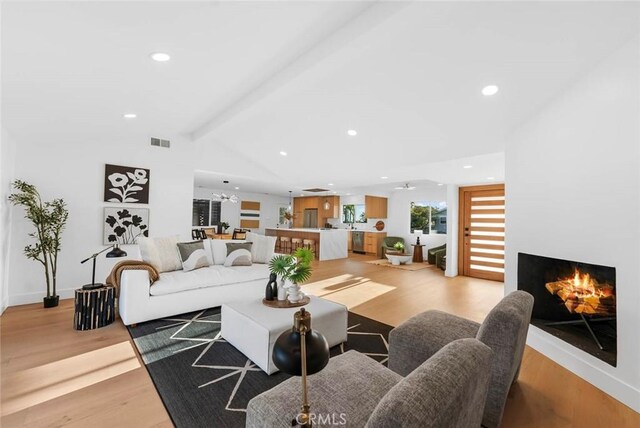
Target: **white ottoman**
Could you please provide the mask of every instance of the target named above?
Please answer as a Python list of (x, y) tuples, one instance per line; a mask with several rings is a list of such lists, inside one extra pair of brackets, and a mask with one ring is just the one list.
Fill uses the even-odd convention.
[[(273, 362), (271, 357), (275, 341), (280, 334), (293, 326), (293, 314), (301, 308), (271, 308), (263, 305), (261, 299), (247, 301), (233, 302), (221, 305), (221, 336), (235, 347), (269, 375), (278, 371)], [(310, 296), (310, 303), (303, 307), (312, 315), (312, 329), (322, 334), (327, 340), (330, 347), (340, 344), (347, 340), (347, 307), (315, 296)]]
[(386, 254), (386, 258), (392, 263), (390, 264), (397, 266), (401, 264), (412, 264), (412, 255), (410, 254)]

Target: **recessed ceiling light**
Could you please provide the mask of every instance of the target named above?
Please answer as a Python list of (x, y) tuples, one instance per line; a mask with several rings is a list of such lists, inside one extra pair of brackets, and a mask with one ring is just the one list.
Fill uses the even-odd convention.
[(383, 176), (379, 178), (383, 179), (388, 179), (388, 177), (386, 176)]
[(485, 86), (482, 90), (482, 94), (485, 96), (491, 96), (496, 94), (499, 90), (498, 86), (494, 85), (487, 85), (489, 86)]
[(328, 183), (328, 186), (332, 186), (335, 184), (331, 183)]
[(350, 193), (346, 193), (347, 196), (350, 196), (352, 194)]
[(301, 193), (300, 196), (304, 196), (305, 195)]
[(123, 115), (124, 118), (129, 119), (133, 119), (137, 117), (137, 114), (133, 113), (127, 113)]
[(240, 188), (236, 186), (235, 189), (235, 190), (239, 190)]
[(171, 57), (170, 56), (169, 54), (160, 52), (156, 52), (154, 53), (153, 53), (149, 56), (155, 61), (160, 62), (164, 62), (169, 61)]
[(487, 177), (487, 180), (493, 180), (496, 178), (494, 177), (490, 176), (492, 177)]
[(281, 151), (279, 152), (281, 156), (287, 156), (287, 152), (283, 151)]
[(443, 186), (443, 183), (438, 183), (437, 186)]
[(331, 193), (336, 194), (337, 194), (337, 191), (334, 191)]
[(357, 131), (352, 129), (349, 129), (347, 132), (348, 135), (351, 136), (355, 136), (357, 135)]
[(472, 165), (466, 165), (462, 167), (465, 169), (469, 169), (473, 167)]

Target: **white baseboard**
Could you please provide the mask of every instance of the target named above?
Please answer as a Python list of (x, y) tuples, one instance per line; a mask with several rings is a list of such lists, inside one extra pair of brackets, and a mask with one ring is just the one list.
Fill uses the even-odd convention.
[[(530, 324), (527, 340), (527, 344), (552, 360), (637, 412), (640, 412), (640, 390), (609, 373), (588, 360), (596, 358), (579, 349), (574, 347)], [(596, 363), (607, 364), (598, 360)]]
[[(10, 295), (9, 298), (8, 306), (13, 306), (27, 304), (38, 303), (42, 303), (43, 299), (46, 295), (45, 291), (41, 292), (23, 293), (20, 294)], [(65, 289), (58, 289), (57, 293), (60, 297), (60, 299), (73, 298), (75, 297), (74, 290), (75, 292), (75, 288), (69, 288)]]

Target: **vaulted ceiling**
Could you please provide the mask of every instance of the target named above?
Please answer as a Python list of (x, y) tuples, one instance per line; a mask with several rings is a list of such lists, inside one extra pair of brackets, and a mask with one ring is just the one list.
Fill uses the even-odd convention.
[[(580, 76), (639, 31), (639, 3), (572, 2), (179, 2), (15, 2), (2, 5), (2, 96), (4, 125), (19, 139), (54, 141), (72, 134), (84, 136), (89, 145), (94, 134), (179, 137), (188, 139), (202, 155), (193, 169), (213, 171), (246, 180), (257, 180), (295, 189), (334, 183), (337, 189), (385, 183), (424, 179), (458, 183), (483, 182), (487, 176), (503, 179), (502, 152), (508, 144), (508, 135)], [(165, 64), (148, 59), (153, 51), (169, 52), (173, 58)], [(501, 89), (493, 98), (480, 95), (482, 86), (496, 84)], [(138, 119), (124, 123), (122, 113), (136, 112)], [(358, 130), (355, 138), (345, 134), (348, 129)], [(219, 162), (206, 162), (214, 153)], [(470, 161), (475, 168), (462, 169)]]

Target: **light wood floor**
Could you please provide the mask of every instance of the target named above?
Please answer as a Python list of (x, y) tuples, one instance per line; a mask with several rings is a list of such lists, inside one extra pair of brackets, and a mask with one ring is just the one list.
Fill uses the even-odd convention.
[[(1, 372), (0, 423), (2, 427), (86, 426), (133, 427), (171, 426), (170, 420), (125, 328), (119, 320), (107, 327), (81, 333), (72, 329), (73, 302), (65, 299), (58, 308), (43, 310), (40, 304), (11, 307), (0, 318)], [(502, 298), (503, 288), (501, 283), (461, 277), (449, 279), (433, 267), (412, 272), (364, 263), (369, 257), (355, 255), (349, 259), (316, 264), (314, 274), (306, 288), (310, 291), (346, 305), (354, 312), (395, 326), (413, 315), (428, 309), (439, 309), (478, 321)], [(503, 422), (503, 427), (610, 427), (615, 428), (640, 426), (640, 415), (530, 348), (526, 348), (520, 379), (510, 392)]]

